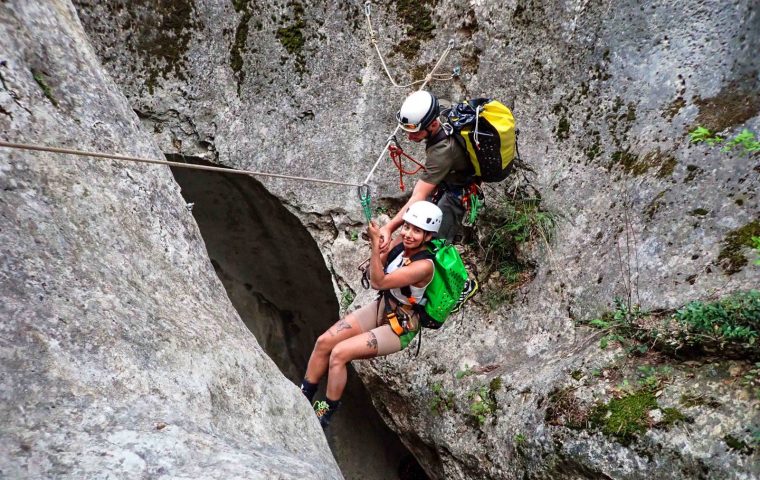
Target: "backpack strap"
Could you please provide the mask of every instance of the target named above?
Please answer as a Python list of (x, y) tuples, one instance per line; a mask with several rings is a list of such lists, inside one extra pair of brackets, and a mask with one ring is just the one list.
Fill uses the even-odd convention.
[(426, 149), (431, 147), (436, 144), (448, 137), (448, 134), (445, 128), (440, 128), (436, 134), (428, 139), (426, 143)]
[[(428, 248), (426, 248), (421, 251), (413, 255), (409, 259), (411, 262), (428, 259), (434, 261), (436, 255)], [(391, 261), (397, 258), (403, 251), (403, 244), (400, 243), (391, 249), (386, 260), (385, 270), (387, 274), (387, 268)], [(410, 286), (404, 286), (399, 289), (402, 294), (409, 299), (412, 295)]]

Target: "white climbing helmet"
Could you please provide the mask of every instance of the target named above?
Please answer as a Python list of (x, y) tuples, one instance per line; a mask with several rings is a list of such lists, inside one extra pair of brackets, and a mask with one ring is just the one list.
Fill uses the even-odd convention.
[(434, 120), (438, 117), (440, 111), (438, 99), (434, 95), (427, 91), (419, 90), (408, 96), (397, 113), (396, 117), (400, 128), (408, 132), (417, 132), (425, 128)]
[(418, 201), (411, 205), (402, 217), (403, 220), (425, 231), (437, 233), (441, 225), (442, 219), (442, 212), (440, 208), (431, 202), (425, 201)]

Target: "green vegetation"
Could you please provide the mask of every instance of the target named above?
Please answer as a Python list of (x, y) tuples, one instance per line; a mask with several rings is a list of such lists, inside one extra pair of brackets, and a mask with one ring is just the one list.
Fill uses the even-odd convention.
[(348, 238), (353, 242), (357, 241), (359, 237), (359, 232), (355, 230), (351, 230), (348, 234)]
[(638, 434), (642, 433), (648, 429), (650, 420), (648, 415), (649, 411), (659, 407), (653, 392), (643, 390), (638, 392), (630, 394), (618, 399), (612, 399), (608, 404), (598, 404), (592, 411), (589, 417), (590, 424), (599, 429), (606, 435), (615, 437), (621, 444), (628, 445)]
[(648, 365), (643, 365), (638, 368), (638, 384), (642, 388), (653, 392), (661, 388), (663, 384), (671, 378), (673, 370), (672, 368), (667, 366), (659, 367)]
[(432, 384), (431, 389), (433, 397), (429, 404), (430, 410), (437, 415), (442, 415), (445, 411), (454, 409), (454, 392), (446, 392), (440, 382), (436, 382)]
[(638, 305), (629, 306), (625, 301), (620, 298), (614, 298), (615, 308), (613, 311), (605, 313), (599, 318), (592, 319), (588, 323), (590, 326), (604, 330), (608, 333), (600, 339), (600, 348), (604, 349), (608, 347), (610, 342), (617, 341), (627, 348), (629, 352), (637, 351), (642, 354), (647, 350), (646, 345), (631, 343), (630, 340), (646, 340), (647, 332), (639, 332), (636, 327), (636, 322), (644, 316), (646, 312), (641, 311)]
[(459, 380), (467, 376), (473, 375), (475, 373), (470, 366), (465, 366), (465, 370), (458, 370), (455, 374), (455, 378)]
[(569, 136), (570, 127), (570, 123), (566, 116), (563, 115), (560, 119), (557, 126), (555, 130), (557, 140), (559, 141), (566, 140)]
[(760, 291), (754, 290), (727, 296), (715, 302), (708, 303), (697, 301), (692, 302), (676, 312), (672, 317), (685, 329), (684, 342), (699, 342), (705, 338), (717, 341), (722, 345), (729, 343), (736, 343), (754, 345), (758, 337), (760, 328)]
[(41, 89), (46, 98), (56, 107), (59, 106), (58, 102), (53, 95), (51, 88), (46, 81), (43, 73), (36, 70), (32, 70), (32, 74), (35, 81)]
[(502, 387), (502, 382), (500, 377), (496, 377), (487, 385), (483, 385), (470, 392), (468, 397), (471, 401), (469, 411), (470, 415), (475, 419), (480, 426), (484, 425), (488, 417), (494, 415), (497, 409), (497, 403), (495, 393)]
[(488, 231), (484, 242), (486, 249), (487, 260), (493, 263), (500, 270), (504, 267), (509, 265), (509, 259), (513, 258), (515, 249), (519, 245), (530, 241), (543, 240), (548, 244), (552, 239), (556, 222), (556, 215), (549, 211), (541, 209), (541, 198), (531, 198), (510, 200), (505, 198), (485, 212), (483, 219), (483, 225)]
[(548, 246), (552, 240), (557, 218), (555, 214), (542, 208), (540, 198), (534, 197), (521, 198), (505, 197), (495, 198), (489, 208), (484, 211), (480, 219), (480, 240), (476, 246), (482, 253), (487, 272), (481, 278), (488, 278), (493, 272), (499, 272), (498, 287), (485, 288), (481, 297), (492, 310), (511, 299), (516, 288), (532, 276), (532, 268), (519, 258), (520, 249), (523, 245), (538, 241)]
[(279, 28), (276, 32), (276, 37), (287, 51), (290, 55), (298, 54), (302, 51), (305, 41), (302, 31), (306, 24), (299, 18), (296, 22), (287, 27)]
[(705, 143), (710, 146), (724, 145), (721, 149), (722, 152), (729, 152), (737, 148), (743, 156), (760, 152), (760, 141), (757, 140), (755, 133), (745, 129), (734, 137), (729, 139), (722, 137), (702, 126), (700, 126), (689, 133), (691, 143)]
[(355, 298), (355, 294), (350, 288), (346, 288), (346, 289), (342, 291), (341, 296), (340, 306), (342, 311), (346, 311), (349, 307)]
[(748, 247), (757, 251), (757, 244), (754, 238), (760, 236), (760, 220), (755, 220), (728, 233), (722, 243), (722, 247), (718, 256), (718, 263), (725, 273), (729, 275), (739, 272), (749, 261), (742, 251)]
[(754, 264), (760, 266), (760, 236), (752, 236), (751, 239), (753, 245), (752, 249), (753, 248), (755, 252), (758, 257), (757, 258), (754, 262)]
[(656, 316), (640, 310), (638, 306), (629, 307), (620, 299), (615, 299), (616, 309), (586, 323), (590, 326), (604, 330), (605, 334), (600, 341), (600, 348), (606, 348), (612, 341), (617, 341), (630, 353), (638, 354), (645, 353), (652, 346), (676, 354), (683, 349), (693, 352), (716, 350), (727, 356), (742, 357), (757, 355), (760, 346), (757, 340), (760, 335), (760, 291), (754, 290), (745, 292), (738, 292), (713, 302), (692, 301), (672, 314)]
[(416, 57), (421, 46), (421, 41), (431, 39), (434, 37), (435, 24), (433, 22), (431, 13), (434, 9), (436, 4), (436, 0), (423, 0), (419, 1), (411, 0), (396, 0), (396, 11), (399, 18), (407, 27), (405, 33), (409, 38), (399, 43), (396, 48), (407, 60), (411, 60)]
[(524, 434), (520, 433), (517, 433), (514, 438), (515, 444), (520, 445), (524, 444), (526, 442), (526, 438)]

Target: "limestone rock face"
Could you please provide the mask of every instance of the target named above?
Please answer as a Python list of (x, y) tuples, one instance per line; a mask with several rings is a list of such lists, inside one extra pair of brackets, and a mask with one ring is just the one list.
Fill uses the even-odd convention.
[[(675, 366), (646, 416), (649, 428), (628, 445), (583, 425), (576, 429), (555, 411), (571, 412), (613, 399), (625, 379), (636, 381), (637, 365), (616, 357), (624, 353), (615, 349), (599, 350), (598, 336), (574, 325), (611, 309), (615, 296), (629, 296), (647, 310), (675, 308), (688, 302), (757, 286), (758, 270), (747, 263), (748, 249), (730, 244), (731, 234), (758, 220), (758, 159), (689, 144), (687, 132), (698, 124), (733, 135), (743, 128), (760, 131), (760, 56), (760, 15), (753, 1), (550, 2), (481, 0), (469, 2), (396, 2), (371, 7), (378, 41), (400, 83), (422, 78), (454, 37), (457, 47), (443, 65), (462, 65), (463, 76), (453, 82), (433, 82), (433, 92), (452, 99), (488, 95), (508, 103), (520, 123), (520, 153), (535, 173), (524, 176), (560, 220), (550, 247), (523, 251), (537, 266), (533, 279), (522, 287), (513, 302), (493, 310), (477, 303), (437, 332), (426, 332), (420, 357), (405, 353), (369, 362), (354, 362), (382, 415), (433, 478), (754, 478), (760, 476), (756, 450), (742, 448), (730, 438), (748, 438), (758, 426), (758, 401), (740, 387), (728, 364), (708, 361)], [(164, 154), (196, 156), (236, 168), (362, 182), (394, 126), (393, 115), (409, 89), (391, 88), (370, 45), (360, 2), (325, 3), (185, 0), (100, 2), (77, 0), (77, 10), (100, 58)], [(341, 290), (361, 291), (355, 267), (367, 253), (353, 237), (361, 226), (361, 213), (353, 188), (264, 179), (264, 184), (298, 215), (316, 238)], [(375, 200), (398, 200), (397, 173), (386, 160), (371, 181)], [(668, 408), (678, 409), (689, 421), (663, 425)], [(421, 146), (410, 146), (409, 153), (422, 157)], [(370, 300), (367, 293), (354, 300), (356, 306)], [(683, 400), (696, 391), (702, 402)], [(502, 186), (487, 191), (493, 201)]]
[[(0, 149), (0, 243), (3, 247), (0, 280), (0, 478), (342, 478), (312, 412), (293, 384), (285, 379), (240, 320), (213, 269), (196, 226), (167, 167), (114, 163), (85, 158)], [(70, 2), (53, 0), (44, 2), (10, 1), (0, 3), (0, 130), (5, 140), (120, 152), (159, 159), (161, 153), (109, 76), (104, 73)]]

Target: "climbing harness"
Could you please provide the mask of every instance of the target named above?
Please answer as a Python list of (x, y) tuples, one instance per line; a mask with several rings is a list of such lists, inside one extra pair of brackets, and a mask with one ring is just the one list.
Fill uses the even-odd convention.
[[(400, 85), (394, 80), (380, 51), (374, 30), (372, 26), (371, 17), (371, 1), (366, 1), (364, 7), (364, 12), (367, 22), (370, 40), (384, 69), (387, 76), (394, 87), (401, 88), (407, 88), (419, 84), (424, 84), (420, 87), (420, 91), (429, 82), (433, 80), (438, 81), (447, 81), (452, 79), (461, 75), (461, 67), (458, 66), (453, 69), (452, 74), (447, 76), (442, 74), (435, 75), (435, 67), (423, 80), (418, 80), (408, 84)], [(451, 39), (446, 50), (442, 56), (445, 57), (454, 46), (454, 40)]]
[[(412, 175), (418, 173), (420, 170), (427, 171), (426, 167), (418, 161), (403, 151), (394, 135), (393, 139), (393, 143), (387, 148), (391, 159), (399, 172), (399, 185), (401, 192), (405, 191), (405, 186), (403, 180), (403, 175)], [(403, 158), (405, 158), (417, 165), (417, 168), (413, 170), (405, 170), (403, 164)]]
[(362, 185), (354, 183), (322, 179), (252, 171), (229, 168), (190, 164), (186, 163), (127, 156), (97, 152), (77, 150), (29, 144), (13, 143), (0, 140), (0, 147), (25, 150), (40, 151), (90, 157), (101, 159), (109, 159), (152, 164), (164, 165), (174, 167), (218, 172), (225, 173), (278, 178), (294, 180), (338, 185), (362, 187)]

